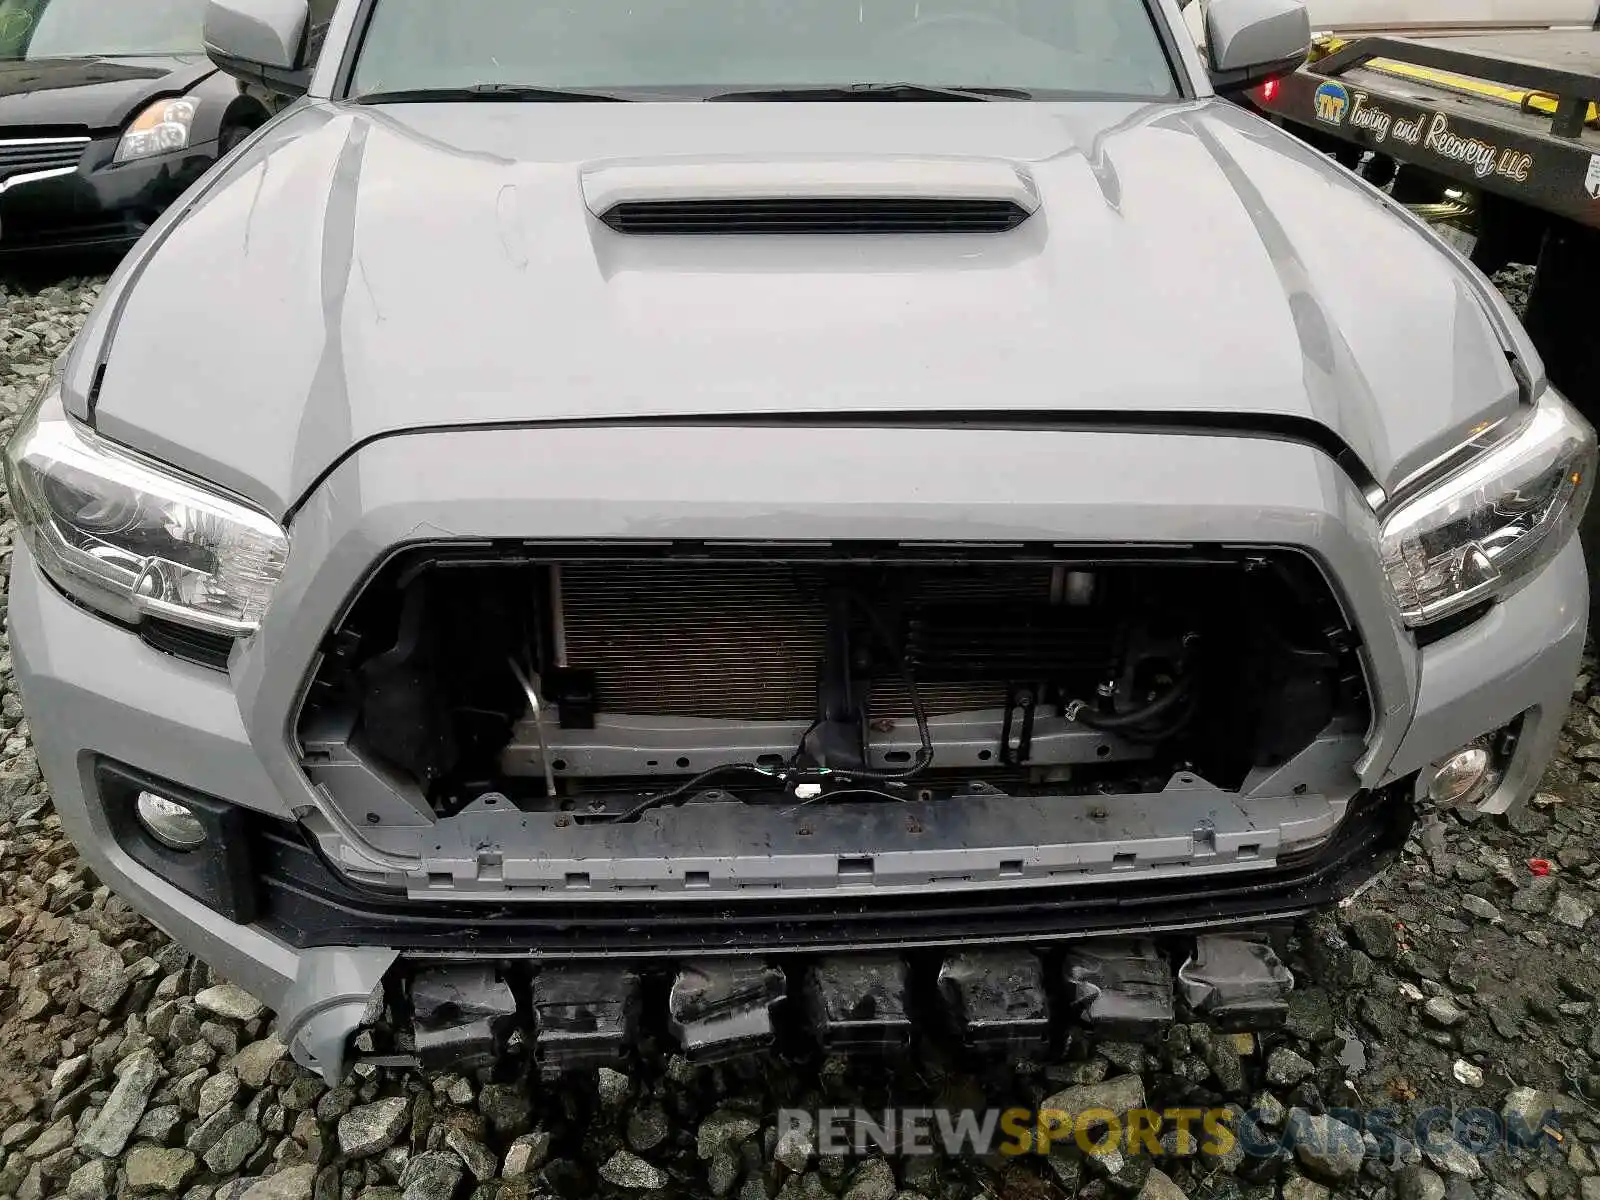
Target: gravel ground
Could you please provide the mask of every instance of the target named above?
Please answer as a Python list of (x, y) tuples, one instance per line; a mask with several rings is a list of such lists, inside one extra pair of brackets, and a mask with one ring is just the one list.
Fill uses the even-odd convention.
[[(630, 1069), (550, 1086), (512, 1072), (489, 1079), (364, 1069), (346, 1086), (330, 1090), (285, 1057), (262, 1007), (169, 943), (94, 878), (62, 836), (39, 777), (0, 633), (0, 1133), (0, 1197), (90, 1200), (133, 1195), (270, 1200), (627, 1195), (737, 1196), (741, 1200), (970, 1200), (974, 1197), (1323, 1200), (1332, 1195), (1428, 1200), (1600, 1197), (1600, 1056), (1600, 968), (1592, 941), (1600, 898), (1600, 688), (1580, 677), (1560, 753), (1531, 808), (1510, 822), (1457, 812), (1429, 813), (1398, 867), (1346, 909), (1303, 926), (1287, 947), (1298, 985), (1286, 1030), (1240, 1039), (1200, 1024), (1175, 1025), (1156, 1045), (1139, 1046), (1076, 1033), (1052, 1062), (975, 1068), (933, 1042), (909, 1062), (853, 1065), (796, 1048), (735, 1067), (697, 1068), (649, 1041)], [(1406, 1121), (1427, 1109), (1559, 1112), (1560, 1137), (1539, 1149), (1476, 1156), (1396, 1143), (1385, 1156), (1302, 1150), (1257, 1157), (819, 1157), (805, 1136), (777, 1137), (777, 1110), (842, 1104), (976, 1107), (1038, 1104), (1069, 1086), (1078, 1105), (1249, 1108), (1267, 1135), (1298, 1121), (1327, 1133), (1338, 1109), (1390, 1107)], [(0, 435), (89, 309), (100, 281), (77, 279), (30, 291), (0, 288)], [(1525, 298), (1526, 271), (1501, 280), (1515, 302)]]

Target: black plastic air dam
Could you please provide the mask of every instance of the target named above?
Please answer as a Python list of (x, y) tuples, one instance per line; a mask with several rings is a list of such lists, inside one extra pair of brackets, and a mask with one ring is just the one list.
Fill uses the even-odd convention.
[(1331, 839), (1302, 856), (1285, 858), (1272, 870), (1143, 881), (1132, 875), (1107, 883), (1059, 885), (956, 896), (933, 889), (920, 895), (686, 901), (658, 895), (635, 901), (579, 902), (543, 899), (506, 903), (420, 901), (352, 886), (326, 864), (296, 827), (264, 820), (256, 824), (252, 849), (259, 877), (259, 926), (295, 947), (380, 945), (407, 952), (506, 956), (543, 961), (679, 958), (692, 955), (807, 953), (961, 945), (974, 941), (1037, 944), (1128, 933), (1191, 932), (1281, 922), (1330, 905), (1357, 889), (1395, 858), (1414, 825), (1408, 780), (1380, 792), (1361, 794)]

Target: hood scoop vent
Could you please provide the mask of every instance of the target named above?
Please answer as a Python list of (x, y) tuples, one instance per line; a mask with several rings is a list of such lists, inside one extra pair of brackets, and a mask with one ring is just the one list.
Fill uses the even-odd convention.
[(583, 172), (584, 198), (591, 212), (614, 231), (633, 235), (818, 234), (828, 235), (881, 234), (1001, 233), (1016, 228), (1038, 208), (1038, 196), (1031, 180), (1010, 163), (985, 160), (894, 159), (859, 161), (675, 161), (602, 165)]
[(620, 203), (601, 218), (616, 232), (634, 234), (885, 234), (996, 233), (1010, 230), (1027, 218), (1028, 212), (1009, 201), (909, 198), (905, 199), (837, 198), (795, 199), (748, 198), (744, 199)]

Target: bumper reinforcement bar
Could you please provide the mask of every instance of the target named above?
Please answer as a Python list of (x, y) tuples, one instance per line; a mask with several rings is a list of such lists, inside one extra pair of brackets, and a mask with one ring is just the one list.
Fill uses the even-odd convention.
[(485, 902), (418, 898), (354, 886), (326, 864), (297, 827), (259, 819), (249, 848), (255, 869), (259, 926), (295, 948), (379, 946), (411, 954), (450, 957), (469, 945), (471, 957), (503, 956), (539, 962), (666, 958), (679, 961), (766, 954), (818, 954), (986, 944), (1038, 945), (1082, 938), (1219, 930), (1289, 921), (1335, 902), (1376, 873), (1397, 854), (1412, 826), (1413, 814), (1403, 786), (1360, 796), (1332, 836), (1312, 849), (1260, 870), (1145, 878), (1128, 871), (1113, 881), (1064, 882), (983, 892), (892, 894), (761, 896), (696, 901), (672, 895), (600, 902), (549, 898)]
[[(1114, 939), (1076, 944), (1061, 960), (1056, 988), (1040, 954), (1016, 948), (951, 951), (934, 964), (893, 953), (826, 956), (800, 967), (802, 1003), (789, 1007), (808, 1036), (829, 1053), (892, 1054), (909, 1050), (921, 1029), (950, 1033), (972, 1053), (1023, 1058), (1049, 1049), (1057, 1032), (1071, 1022), (1150, 1041), (1183, 1012), (1219, 1014), (1235, 1029), (1280, 1026), (1294, 981), (1264, 937), (1214, 935), (1163, 947), (1148, 939)], [(545, 1079), (626, 1061), (659, 999), (648, 978), (661, 972), (621, 965), (553, 966), (529, 972), (525, 963), (402, 964), (387, 989), (412, 1016), (410, 1060), (432, 1069), (489, 1065), (515, 1047), (531, 1043), (534, 1069)], [(747, 958), (703, 961), (679, 967), (666, 994), (665, 1025), (690, 1062), (720, 1061), (763, 1050), (774, 1042), (774, 1014), (790, 994), (785, 969)], [(1181, 958), (1175, 997), (1171, 957)], [(381, 1061), (392, 1066), (403, 1057), (384, 1053)], [(936, 987), (918, 986), (931, 973)]]

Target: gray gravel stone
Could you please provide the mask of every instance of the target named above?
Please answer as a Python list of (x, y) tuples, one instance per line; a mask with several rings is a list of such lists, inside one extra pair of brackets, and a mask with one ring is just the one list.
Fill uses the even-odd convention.
[(1563, 890), (1557, 896), (1552, 907), (1551, 914), (1554, 920), (1568, 927), (1579, 930), (1583, 930), (1594, 914), (1594, 907), (1583, 902), (1573, 893)]
[(170, 1195), (179, 1191), (197, 1169), (196, 1157), (186, 1150), (145, 1146), (137, 1146), (127, 1157), (124, 1168), (129, 1189), (133, 1195)]
[(450, 1200), (462, 1178), (465, 1170), (459, 1157), (455, 1153), (437, 1152), (426, 1152), (410, 1159), (401, 1178), (401, 1184), (404, 1200)]
[(1304, 1176), (1295, 1176), (1284, 1183), (1282, 1191), (1283, 1200), (1330, 1200), (1330, 1189)]
[(1510, 907), (1514, 912), (1533, 915), (1547, 914), (1553, 906), (1559, 886), (1558, 880), (1554, 875), (1532, 878), (1517, 889), (1512, 898)]
[(159, 1145), (168, 1145), (183, 1123), (183, 1114), (176, 1104), (166, 1104), (147, 1109), (134, 1132), (133, 1139), (137, 1141), (147, 1141)]
[(68, 1200), (110, 1200), (115, 1188), (117, 1168), (110, 1160), (95, 1158), (83, 1164), (68, 1179), (65, 1195)]
[(741, 1161), (738, 1156), (728, 1149), (722, 1149), (714, 1154), (707, 1166), (707, 1184), (713, 1197), (723, 1197), (729, 1195), (738, 1184), (741, 1172)]
[(668, 1116), (659, 1105), (650, 1104), (637, 1107), (629, 1116), (626, 1127), (626, 1140), (629, 1147), (637, 1153), (647, 1154), (655, 1150), (668, 1139), (670, 1127)]
[(80, 1054), (61, 1061), (52, 1072), (47, 1099), (52, 1102), (81, 1082), (88, 1073), (91, 1064), (88, 1054)]
[(1205, 1050), (1204, 1059), (1217, 1083), (1218, 1088), (1226, 1095), (1234, 1096), (1244, 1093), (1246, 1083), (1243, 1062), (1238, 1048), (1231, 1037), (1221, 1036), (1210, 1040)]
[(312, 1200), (317, 1168), (308, 1164), (297, 1164), (251, 1184), (242, 1194), (240, 1200)]
[(467, 1135), (462, 1129), (452, 1126), (444, 1135), (444, 1144), (456, 1153), (473, 1176), (480, 1182), (492, 1179), (497, 1173), (498, 1163), (496, 1157), (481, 1143)]
[(1449, 996), (1439, 995), (1431, 998), (1423, 1005), (1422, 1014), (1427, 1021), (1441, 1028), (1453, 1028), (1466, 1019), (1466, 1013)]
[(1351, 918), (1350, 929), (1355, 942), (1374, 960), (1385, 961), (1393, 958), (1398, 950), (1399, 942), (1393, 917), (1386, 913), (1373, 909), (1358, 909)]
[(256, 1019), (265, 1010), (261, 1002), (242, 989), (232, 984), (219, 984), (200, 991), (194, 998), (196, 1006), (203, 1011), (232, 1021), (247, 1022)]
[(490, 1083), (482, 1088), (478, 1097), (478, 1109), (497, 1133), (512, 1134), (519, 1130), (528, 1120), (531, 1112), (531, 1103), (525, 1092), (518, 1085)]
[(1293, 1146), (1295, 1157), (1304, 1168), (1328, 1182), (1337, 1183), (1354, 1178), (1359, 1172), (1364, 1160), (1364, 1147), (1361, 1131), (1326, 1114), (1313, 1115), (1297, 1109), (1289, 1115), (1289, 1125), (1294, 1134)]
[(249, 1044), (239, 1050), (230, 1063), (230, 1068), (245, 1086), (258, 1090), (265, 1086), (272, 1069), (287, 1053), (286, 1047), (273, 1036)]
[(75, 960), (80, 980), (78, 997), (85, 1006), (106, 1017), (114, 1012), (127, 992), (131, 983), (120, 952), (96, 941), (79, 953)]
[(893, 1172), (886, 1161), (880, 1158), (871, 1158), (859, 1166), (851, 1177), (849, 1186), (844, 1193), (844, 1200), (892, 1200), (897, 1190), (897, 1185)]
[(13, 1200), (46, 1200), (44, 1179), (39, 1163), (34, 1163), (27, 1170), (16, 1190)]
[(38, 1133), (36, 1137), (23, 1148), (21, 1152), (25, 1158), (36, 1160), (45, 1158), (72, 1144), (74, 1137), (74, 1126), (71, 1117), (63, 1117)]
[(793, 1173), (798, 1174), (805, 1170), (815, 1152), (814, 1142), (810, 1134), (797, 1127), (787, 1128), (778, 1138), (773, 1153), (773, 1158)]
[(407, 1101), (401, 1097), (390, 1097), (357, 1107), (340, 1118), (337, 1129), (338, 1141), (342, 1153), (351, 1159), (375, 1155), (393, 1144), (405, 1127), (409, 1114)]
[(1425, 1167), (1414, 1165), (1395, 1173), (1390, 1190), (1400, 1200), (1444, 1200), (1446, 1192), (1445, 1183), (1437, 1173)]
[(1135, 1075), (1124, 1075), (1098, 1083), (1081, 1085), (1064, 1089), (1048, 1097), (1040, 1106), (1046, 1110), (1058, 1110), (1076, 1115), (1090, 1109), (1103, 1109), (1120, 1114), (1146, 1107), (1145, 1091), (1142, 1077)]
[(184, 1142), (185, 1147), (198, 1155), (204, 1155), (220, 1140), (224, 1133), (243, 1117), (237, 1106), (229, 1105), (196, 1123), (190, 1130)]
[(600, 1169), (600, 1178), (617, 1187), (630, 1190), (655, 1190), (665, 1187), (668, 1181), (666, 1173), (630, 1151), (619, 1149), (609, 1157)]
[(1508, 1092), (1502, 1104), (1501, 1117), (1509, 1130), (1531, 1133), (1540, 1129), (1553, 1107), (1549, 1096), (1540, 1090), (1528, 1087), (1517, 1087)]
[(241, 1120), (225, 1130), (220, 1138), (204, 1153), (203, 1160), (208, 1169), (216, 1174), (224, 1175), (237, 1171), (265, 1140), (263, 1132), (257, 1123), (251, 1120)]
[(198, 1068), (183, 1075), (172, 1084), (172, 1097), (186, 1114), (196, 1115), (198, 1111), (199, 1093), (209, 1075), (203, 1068)]
[(1476, 895), (1468, 893), (1462, 897), (1460, 902), (1462, 909), (1476, 917), (1494, 924), (1502, 923), (1503, 917), (1499, 909), (1489, 901)]
[(1187, 1194), (1167, 1175), (1159, 1169), (1152, 1169), (1138, 1195), (1138, 1200), (1188, 1200)]
[(759, 1131), (760, 1122), (743, 1112), (719, 1110), (701, 1122), (697, 1131), (696, 1150), (698, 1157), (703, 1161), (709, 1160), (721, 1150), (734, 1146), (752, 1137)]
[(354, 1091), (347, 1086), (340, 1086), (325, 1091), (316, 1102), (314, 1109), (317, 1120), (326, 1124), (333, 1124), (353, 1107), (356, 1099)]
[(241, 1084), (239, 1077), (230, 1073), (224, 1073), (209, 1077), (199, 1090), (197, 1116), (204, 1118), (233, 1102), (240, 1092)]
[(1145, 1047), (1138, 1043), (1119, 1040), (1107, 1040), (1099, 1043), (1096, 1048), (1098, 1054), (1106, 1059), (1112, 1068), (1119, 1074), (1142, 1074), (1149, 1069), (1150, 1059)]
[(515, 1178), (530, 1174), (542, 1167), (548, 1158), (550, 1146), (550, 1133), (540, 1130), (520, 1136), (513, 1141), (507, 1150), (501, 1174), (507, 1178)]
[(159, 1061), (152, 1050), (146, 1049), (137, 1052), (119, 1065), (120, 1077), (94, 1122), (78, 1136), (79, 1149), (106, 1157), (114, 1157), (120, 1154), (141, 1118), (162, 1071)]
[(597, 1072), (597, 1090), (602, 1104), (609, 1108), (619, 1108), (631, 1098), (633, 1091), (632, 1080), (624, 1073), (608, 1067), (600, 1067)]
[(1448, 1176), (1459, 1176), (1468, 1180), (1477, 1180), (1483, 1177), (1483, 1167), (1480, 1159), (1448, 1136), (1439, 1136), (1432, 1139), (1430, 1144), (1423, 1147), (1425, 1157), (1434, 1168)]
[(1288, 1047), (1282, 1047), (1273, 1051), (1268, 1060), (1266, 1071), (1266, 1076), (1269, 1083), (1277, 1087), (1291, 1087), (1305, 1079), (1314, 1073), (1316, 1066)]
[(1255, 1116), (1258, 1123), (1266, 1129), (1277, 1129), (1282, 1125), (1287, 1115), (1285, 1107), (1271, 1092), (1263, 1091), (1256, 1096), (1251, 1104), (1250, 1110)]
[(326, 1089), (318, 1078), (307, 1076), (297, 1076), (284, 1085), (279, 1094), (280, 1103), (287, 1109), (298, 1112), (310, 1109), (318, 1104)]

